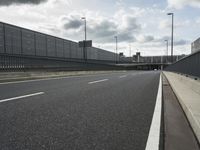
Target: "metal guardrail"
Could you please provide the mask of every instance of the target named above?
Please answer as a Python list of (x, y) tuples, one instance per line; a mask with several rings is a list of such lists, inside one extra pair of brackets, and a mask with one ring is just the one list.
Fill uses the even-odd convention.
[(186, 57), (185, 57), (178, 61), (172, 64), (165, 68), (166, 71), (171, 71), (184, 74), (192, 76), (196, 76), (196, 77), (200, 78), (200, 51), (198, 52), (197, 52)]
[(69, 71), (76, 70), (107, 70), (114, 69), (116, 70), (121, 68), (119, 67), (114, 65), (113, 62), (105, 61), (89, 60), (88, 59), (86, 63), (84, 60), (76, 59), (65, 59), (59, 58), (61, 59), (55, 58), (48, 58), (44, 57), (28, 56), (14, 55), (6, 54), (0, 54), (0, 71), (17, 71), (36, 70), (71, 70)]

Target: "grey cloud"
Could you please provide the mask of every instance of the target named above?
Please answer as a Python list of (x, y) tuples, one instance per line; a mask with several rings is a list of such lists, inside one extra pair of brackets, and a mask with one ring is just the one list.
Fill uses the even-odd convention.
[(46, 2), (48, 0), (0, 0), (0, 6), (8, 6), (14, 4), (39, 4), (43, 2)]
[(92, 36), (93, 38), (102, 39), (109, 37), (114, 37), (115, 34), (116, 36), (116, 29), (117, 27), (115, 23), (111, 21), (103, 20), (105, 21), (99, 22), (101, 23), (94, 25), (96, 26), (90, 27), (89, 25), (88, 30), (88, 31)]
[[(114, 36), (118, 35), (119, 42), (132, 41), (132, 42), (136, 41), (134, 35), (134, 33), (140, 31), (140, 27), (142, 27), (138, 24), (136, 19), (132, 17), (127, 17), (125, 20), (125, 25), (118, 24), (118, 23), (111, 19), (95, 20), (93, 20), (87, 19), (87, 29), (88, 37), (96, 42), (101, 43), (113, 43), (114, 39)], [(82, 34), (84, 25), (83, 21), (81, 20), (79, 15), (71, 15), (69, 16), (65, 16), (60, 19), (60, 23), (65, 33), (65, 35), (67, 35), (76, 39), (78, 38), (79, 39)]]
[(136, 41), (136, 40), (134, 36), (132, 34), (128, 33), (122, 33), (118, 34), (118, 41), (121, 42), (126, 42), (124, 41), (131, 42), (129, 41), (134, 42)]
[(135, 17), (127, 17), (126, 22), (127, 20), (127, 25), (126, 30), (131, 31), (139, 31), (141, 29), (141, 25), (137, 23), (137, 21)]
[(138, 37), (137, 40), (138, 42), (142, 43), (146, 43), (154, 41), (155, 39), (153, 36), (149, 35), (142, 35)]
[(138, 24), (136, 19), (132, 17), (127, 17), (125, 21), (126, 21), (126, 26), (125, 26), (121, 28), (121, 24), (119, 24), (111, 20), (105, 20), (101, 22), (101, 23), (97, 25), (91, 30), (91, 34), (93, 34), (93, 37), (97, 39), (102, 42), (111, 43), (113, 43), (114, 39), (114, 36), (118, 35), (118, 40), (119, 42), (130, 41), (135, 41), (135, 37), (133, 35), (134, 33), (139, 31), (141, 26)]
[(145, 42), (149, 42), (154, 40), (154, 37), (152, 36), (145, 36)]
[(77, 29), (81, 27), (83, 23), (79, 20), (69, 20), (65, 23), (64, 24), (63, 26), (65, 27), (63, 28), (67, 30), (68, 29)]

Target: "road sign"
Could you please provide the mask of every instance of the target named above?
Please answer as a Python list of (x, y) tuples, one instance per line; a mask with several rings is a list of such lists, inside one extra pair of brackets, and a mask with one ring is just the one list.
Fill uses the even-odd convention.
[(85, 40), (87, 41), (83, 40), (85, 41), (79, 41), (79, 47), (92, 47), (92, 40)]

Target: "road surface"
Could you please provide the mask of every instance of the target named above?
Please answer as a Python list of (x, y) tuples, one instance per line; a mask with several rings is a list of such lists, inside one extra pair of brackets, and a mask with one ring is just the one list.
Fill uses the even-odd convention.
[(155, 106), (158, 89), (160, 73), (156, 71), (149, 72), (141, 71), (143, 72), (130, 71), (128, 72), (93, 75), (40, 80), (20, 82), (5, 84), (0, 84), (0, 150), (23, 150), (21, 149), (34, 150), (64, 150), (62, 149), (71, 150), (145, 150)]

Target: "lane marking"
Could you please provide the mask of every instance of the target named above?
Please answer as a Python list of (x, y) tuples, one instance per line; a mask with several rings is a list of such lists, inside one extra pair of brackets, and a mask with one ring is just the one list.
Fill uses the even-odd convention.
[(62, 77), (49, 77), (41, 79), (31, 79), (19, 81), (12, 81), (4, 82), (0, 83), (0, 85), (15, 84), (22, 83), (33, 82), (44, 81), (53, 80), (68, 79), (76, 78), (89, 77), (101, 76), (101, 75), (105, 76), (103, 75), (108, 75), (117, 74), (115, 73), (106, 73), (102, 74), (95, 74), (81, 75), (64, 76)]
[(146, 146), (145, 150), (159, 150), (160, 135), (161, 119), (162, 100), (162, 78), (160, 74), (160, 77), (158, 91), (157, 96), (156, 103), (153, 116), (150, 129), (148, 137)]
[(0, 85), (12, 84), (19, 83), (23, 83), (32, 82), (41, 81), (52, 80), (56, 80), (60, 79), (71, 78), (69, 77), (54, 77), (56, 78), (52, 78), (38, 79), (28, 80), (16, 81), (6, 82), (0, 83)]
[(123, 75), (118, 78), (123, 78), (127, 77), (127, 75)]
[(108, 81), (108, 79), (101, 79), (103, 80), (91, 81), (93, 82), (88, 82), (88, 84), (95, 84), (96, 83)]
[(24, 98), (31, 97), (44, 94), (44, 92), (37, 92), (39, 93), (35, 93), (21, 96), (11, 98), (5, 99), (0, 100), (0, 104), (1, 103), (14, 100), (20, 99)]

